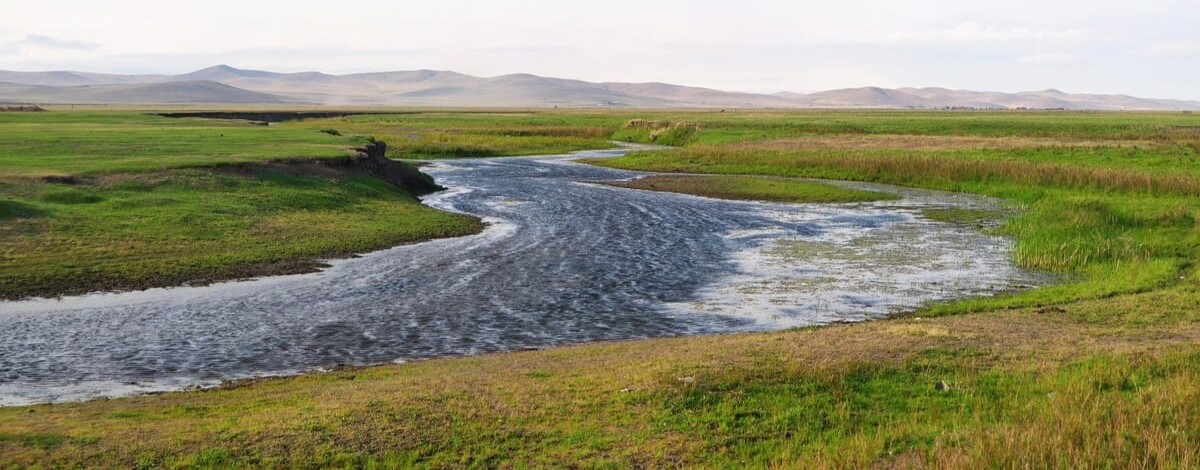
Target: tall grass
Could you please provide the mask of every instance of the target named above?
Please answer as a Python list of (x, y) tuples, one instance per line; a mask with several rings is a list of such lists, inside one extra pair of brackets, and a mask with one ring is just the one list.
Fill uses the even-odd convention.
[[(1157, 195), (1200, 196), (1200, 177), (1189, 174), (1155, 173), (1125, 168), (1104, 168), (1010, 159), (988, 159), (957, 156), (938, 156), (911, 154), (899, 151), (899, 155), (882, 155), (851, 152), (793, 152), (744, 149), (734, 146), (699, 145), (685, 148), (664, 156), (656, 166), (684, 171), (706, 167), (741, 173), (761, 172), (794, 176), (836, 175), (841, 174), (861, 180), (906, 184), (925, 183), (934, 180), (943, 183), (976, 182), (1005, 182), (1061, 188), (1116, 190)], [(634, 162), (638, 159), (653, 160), (660, 156), (645, 153), (631, 156), (625, 161)]]

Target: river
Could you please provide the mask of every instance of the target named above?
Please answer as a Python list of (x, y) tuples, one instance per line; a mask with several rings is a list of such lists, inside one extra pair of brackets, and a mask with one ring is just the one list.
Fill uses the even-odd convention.
[(901, 193), (900, 201), (826, 205), (738, 202), (608, 187), (590, 182), (637, 177), (639, 173), (576, 164), (571, 158), (621, 155), (619, 148), (564, 156), (444, 161), (424, 169), (452, 189), (425, 199), (432, 206), (482, 216), (490, 225), (479, 235), (401, 246), (334, 263), (323, 272), (210, 285), (0, 303), (0, 405), (68, 401), (209, 386), (231, 379), (292, 374), (340, 365), (366, 365), (596, 341), (773, 329), (878, 318), (931, 301), (995, 293), (1038, 283), (1037, 276), (1014, 267), (1009, 260), (1010, 241), (968, 228), (924, 219), (920, 210), (929, 207), (996, 207), (996, 201), (962, 195), (861, 184), (838, 184)]

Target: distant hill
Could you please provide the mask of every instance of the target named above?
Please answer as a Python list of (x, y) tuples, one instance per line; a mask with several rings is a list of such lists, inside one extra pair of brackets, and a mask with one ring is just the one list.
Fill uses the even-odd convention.
[(773, 94), (741, 93), (663, 83), (600, 83), (515, 73), (496, 77), (477, 77), (449, 71), (423, 70), (333, 75), (316, 72), (280, 73), (220, 65), (180, 75), (121, 75), (69, 71), (23, 72), (0, 71), (0, 103), (94, 103), (117, 104), (201, 103), (259, 104), (300, 103), (331, 105), (547, 107), (555, 106), (761, 108), (939, 108), (1149, 110), (1200, 110), (1200, 101), (1139, 98), (1126, 95), (1071, 94), (1054, 89), (1015, 93), (985, 92), (939, 88), (907, 88), (891, 89), (875, 87), (839, 89), (806, 94), (784, 92)]
[(191, 80), (154, 83), (142, 83), (111, 85), (49, 86), (6, 83), (0, 83), (0, 102), (51, 104), (166, 104), (189, 103), (232, 104), (271, 104), (294, 103), (298, 100), (269, 94), (250, 91), (207, 80)]

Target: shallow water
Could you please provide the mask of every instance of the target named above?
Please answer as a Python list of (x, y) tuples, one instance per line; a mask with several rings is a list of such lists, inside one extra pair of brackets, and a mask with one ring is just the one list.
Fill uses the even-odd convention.
[[(904, 194), (901, 201), (838, 205), (794, 205), (728, 201), (607, 187), (587, 181), (631, 178), (640, 174), (572, 163), (562, 156), (440, 162), (425, 169), (454, 190), (425, 199), (434, 206), (483, 216), (491, 225), (480, 235), (398, 247), (343, 261), (320, 273), (190, 287), (19, 302), (0, 302), (0, 405), (64, 401), (211, 385), (230, 379), (295, 373), (338, 365), (363, 365), (593, 341), (767, 329), (876, 318), (932, 300), (987, 294), (1036, 282), (1036, 277), (1008, 263), (1009, 242), (965, 228), (921, 219), (920, 210), (927, 207), (993, 207), (994, 201), (960, 195), (846, 183)], [(616, 156), (624, 150), (584, 152), (574, 157)]]

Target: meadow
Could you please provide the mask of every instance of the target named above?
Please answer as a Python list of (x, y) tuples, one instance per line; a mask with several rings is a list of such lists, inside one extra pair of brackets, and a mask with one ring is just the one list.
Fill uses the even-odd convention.
[(321, 265), (320, 259), (344, 256), (432, 238), (476, 233), (483, 227), (477, 219), (427, 208), (404, 189), (342, 164), (364, 140), (364, 136), (337, 136), (309, 130), (269, 127), (236, 121), (167, 118), (137, 113), (0, 113), (0, 299), (205, 283), (218, 280), (311, 271)]
[(476, 112), (446, 112), (432, 111), (397, 114), (366, 114), (327, 119), (291, 121), (281, 124), (286, 128), (322, 130), (335, 130), (344, 135), (372, 135), (387, 142), (395, 155), (413, 159), (463, 158), (565, 153), (578, 150), (608, 148), (613, 134), (628, 118), (606, 114), (558, 114), (537, 112), (488, 110)]
[[(1013, 238), (1017, 264), (1056, 274), (1061, 282), (1025, 292), (933, 305), (888, 320), (764, 333), (607, 343), (405, 364), (236, 383), (218, 389), (89, 402), (0, 409), (0, 461), (12, 466), (174, 468), (270, 467), (315, 468), (627, 468), (631, 467), (928, 468), (1190, 468), (1200, 465), (1200, 204), (1200, 116), (1155, 113), (857, 111), (735, 111), (547, 110), (512, 113), (418, 113), (297, 121), (256, 129), (304, 134), (314, 148), (355, 135), (375, 135), (395, 144), (392, 156), (420, 159), (563, 152), (613, 140), (655, 143), (679, 147), (589, 162), (614, 167), (709, 176), (656, 177), (636, 184), (651, 189), (724, 196), (803, 201), (829, 193), (801, 177), (868, 181), (988, 195), (1009, 200), (1012, 215), (959, 211), (929, 212), (931, 219), (978, 226)], [(20, 188), (51, 183), (25, 181), (3, 187), (10, 194), (23, 194), (4, 221), (37, 219), (54, 204)], [(329, 190), (319, 185), (303, 199)]]

